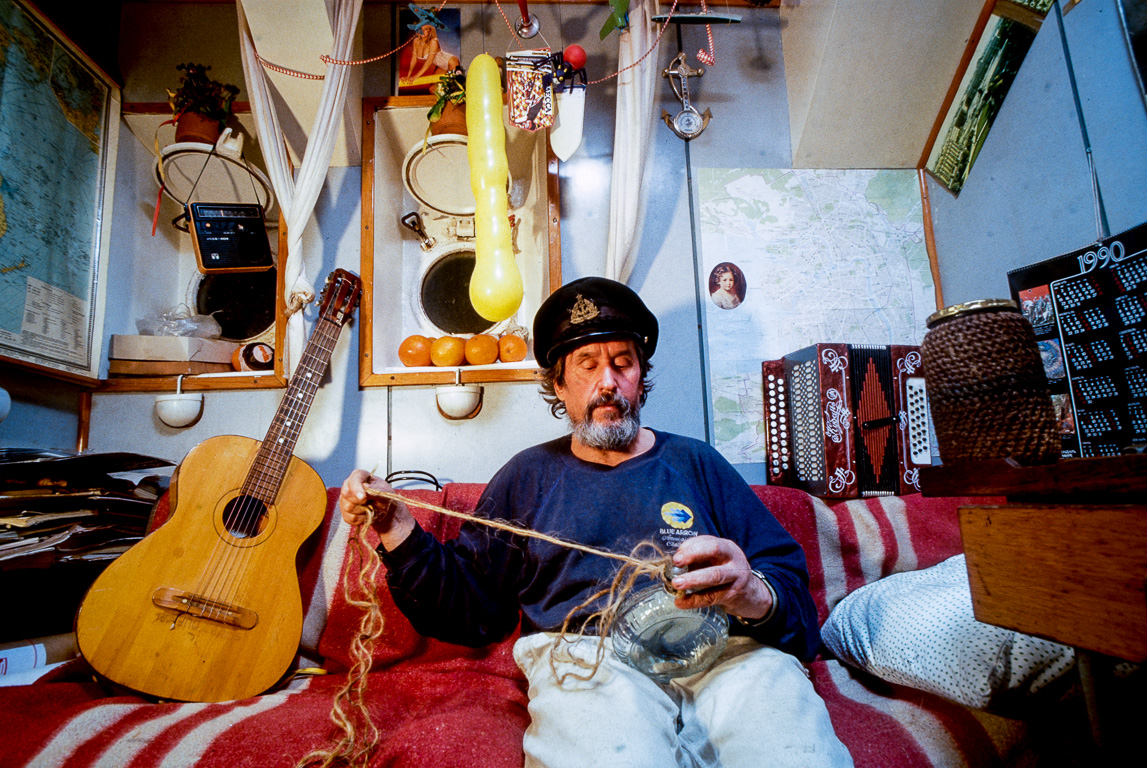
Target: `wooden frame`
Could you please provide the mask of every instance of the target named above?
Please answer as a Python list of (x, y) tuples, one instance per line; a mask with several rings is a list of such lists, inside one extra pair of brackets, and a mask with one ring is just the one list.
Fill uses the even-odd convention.
[[(427, 95), (433, 93), (434, 84), (423, 82), (417, 84), (403, 81), (402, 64), (410, 65), (419, 31), (408, 29), (406, 25), (415, 21), (417, 17), (408, 7), (401, 4), (395, 4), (393, 11), (393, 28), (399, 37), (397, 50), (395, 54), (393, 80), (391, 93), (395, 95)], [(447, 58), (460, 55), (462, 38), (461, 29), (461, 12), (459, 8), (437, 8), (436, 17), (446, 28), (433, 32)], [(443, 60), (441, 68), (432, 62), (430, 66), (434, 71), (427, 76), (437, 82), (437, 77), (449, 67), (449, 62)]]
[[(958, 185), (953, 189), (948, 181), (929, 164), (937, 142), (942, 140), (940, 136), (965, 85), (965, 78), (983, 38), (994, 17), (1015, 22), (1037, 31), (1043, 20), (1044, 16), (1020, 3), (1009, 0), (986, 0), (969, 38), (963, 54), (922, 151), (917, 167), (926, 171), (945, 187), (957, 194), (974, 162), (975, 152), (963, 173)], [(984, 134), (991, 129), (990, 122)]]
[[(6, 235), (0, 261), (0, 299), (7, 309), (0, 345), (0, 362), (87, 386), (96, 385), (102, 359), (107, 265), (121, 102), (120, 87), (47, 18), (27, 1), (12, 4), (12, 25), (27, 23), (26, 29), (12, 31), (12, 40), (42, 37), (54, 57), (52, 85), (38, 74), (27, 83), (34, 92), (56, 87), (68, 91), (60, 95), (28, 93), (28, 100), (11, 98), (8, 110), (27, 109), (29, 104), (52, 104), (37, 123), (35, 115), (11, 112), (0, 117), (11, 124), (13, 149), (2, 169), (6, 186)], [(15, 42), (4, 67), (15, 67), (20, 62), (34, 69), (40, 65)], [(20, 90), (20, 72), (13, 70), (5, 73), (14, 94)], [(69, 180), (87, 182), (69, 188)], [(62, 199), (72, 201), (71, 207), (60, 204)], [(45, 169), (56, 171), (45, 179)], [(36, 128), (17, 129), (26, 123)]]
[(943, 299), (941, 280), (932, 216), (931, 202), (928, 190), (926, 171), (920, 167), (917, 171), (921, 195), (925, 245), (928, 254), (931, 274), (933, 278), (936, 307), (940, 309), (946, 306)]
[[(283, 269), (277, 269), (275, 352), (273, 372), (250, 373), (236, 372), (232, 375), (184, 375), (181, 388), (186, 391), (265, 389), (285, 388), (287, 381), (283, 368), (282, 351), (286, 320)], [(122, 105), (123, 120), (134, 128), (138, 135), (153, 135), (159, 120), (171, 118), (171, 106), (165, 102), (129, 102)], [(134, 376), (100, 380), (94, 390), (101, 393), (152, 392), (175, 391), (177, 376)], [(286, 223), (279, 210), (277, 267), (285, 264), (287, 249)], [(250, 114), (250, 102), (234, 102), (233, 113), (237, 119), (246, 119)], [(244, 132), (254, 137), (253, 127), (244, 124)], [(147, 130), (141, 131), (137, 122), (147, 123)]]
[[(374, 365), (379, 353), (374, 349), (376, 288), (382, 277), (375, 270), (376, 208), (375, 178), (379, 172), (376, 155), (376, 112), (390, 108), (415, 107), (429, 109), (435, 99), (427, 96), (401, 96), (363, 99), (361, 270), (363, 293), (359, 314), (359, 355), (360, 387), (445, 384), (535, 380), (539, 371), (536, 366), (497, 363), (486, 366), (463, 366), (458, 368), (422, 369), (407, 371), (392, 366), (377, 371)], [(544, 290), (546, 296), (561, 285), (560, 209), (558, 171), (558, 161), (546, 142), (546, 191), (545, 211), (548, 234), (548, 258), (545, 265), (547, 280)]]
[[(282, 352), (287, 319), (284, 297), (284, 269), (278, 268), (286, 263), (287, 245), (286, 223), (280, 212), (276, 282), (276, 292), (274, 362), (273, 372), (197, 375), (183, 375), (181, 387), (185, 391), (196, 391), (285, 388), (287, 381), (284, 371)], [(95, 391), (103, 393), (118, 392), (134, 392), (175, 391), (179, 376), (137, 376), (102, 380)]]

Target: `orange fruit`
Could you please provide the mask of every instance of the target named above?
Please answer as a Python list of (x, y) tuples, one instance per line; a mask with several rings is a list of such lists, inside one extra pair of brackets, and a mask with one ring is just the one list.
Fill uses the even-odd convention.
[(472, 365), (485, 365), (494, 363), (498, 360), (499, 352), (499, 342), (495, 337), (485, 334), (478, 334), (465, 341), (465, 357), (467, 362)]
[(424, 336), (415, 334), (408, 337), (401, 342), (398, 351), (398, 356), (401, 362), (407, 367), (422, 366), (429, 366), (431, 362), (431, 345), (433, 340)]
[(465, 343), (462, 338), (450, 336), (444, 336), (433, 341), (430, 350), (431, 361), (435, 366), (446, 367), (453, 367), (462, 365), (465, 360)]
[(499, 357), (502, 362), (517, 362), (525, 359), (527, 352), (527, 346), (525, 340), (519, 335), (508, 333), (500, 337), (498, 344), (499, 346)]

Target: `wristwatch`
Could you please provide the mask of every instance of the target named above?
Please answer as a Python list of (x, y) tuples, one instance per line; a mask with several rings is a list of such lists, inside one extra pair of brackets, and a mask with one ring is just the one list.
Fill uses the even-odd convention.
[(777, 611), (778, 598), (775, 590), (765, 575), (759, 570), (754, 569), (750, 572), (760, 580), (769, 591), (771, 598), (771, 607), (765, 616), (758, 619), (748, 619), (737, 616), (733, 616), (741, 625), (752, 628), (761, 627), (771, 621)]

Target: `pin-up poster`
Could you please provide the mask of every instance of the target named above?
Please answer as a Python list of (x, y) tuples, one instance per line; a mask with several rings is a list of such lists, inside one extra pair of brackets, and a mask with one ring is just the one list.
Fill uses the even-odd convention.
[(459, 9), (444, 9), (434, 13), (412, 5), (399, 9), (397, 27), (401, 48), (399, 52), (396, 76), (396, 95), (431, 94), (440, 76), (463, 66), (461, 60), (461, 22)]

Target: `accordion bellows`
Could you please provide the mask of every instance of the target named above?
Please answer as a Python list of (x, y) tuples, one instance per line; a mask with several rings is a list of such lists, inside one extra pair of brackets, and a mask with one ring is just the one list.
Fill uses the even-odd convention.
[(854, 498), (919, 492), (918, 468), (931, 464), (931, 446), (928, 430), (927, 401), (918, 347), (905, 345), (878, 346), (825, 343), (803, 348), (780, 359), (762, 362), (765, 409), (767, 482), (799, 488), (815, 496), (830, 498)]

